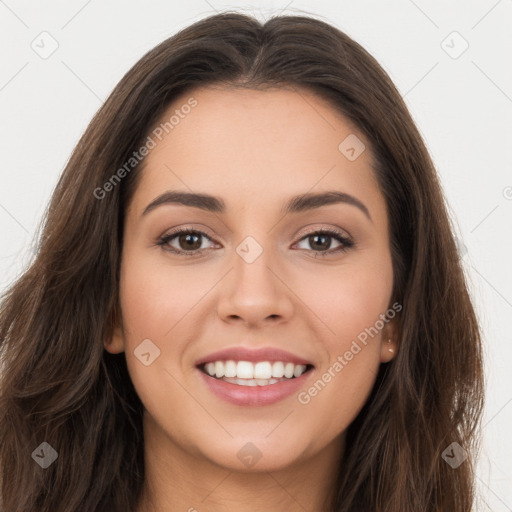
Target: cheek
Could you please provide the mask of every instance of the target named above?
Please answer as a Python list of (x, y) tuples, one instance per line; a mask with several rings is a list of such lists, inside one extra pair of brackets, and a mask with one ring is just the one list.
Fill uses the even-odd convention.
[(315, 271), (313, 278), (302, 282), (298, 295), (305, 298), (304, 302), (315, 314), (323, 326), (322, 331), (326, 333), (322, 341), (329, 340), (329, 352), (342, 350), (360, 334), (365, 332), (379, 320), (379, 315), (385, 313), (389, 306), (392, 288), (392, 267), (390, 258), (383, 258), (379, 261), (343, 265), (336, 268), (322, 268)]
[[(120, 298), (123, 321), (125, 349), (128, 369), (137, 391), (143, 402), (148, 406), (154, 398), (154, 390), (161, 389), (163, 385), (176, 391), (176, 382), (171, 376), (180, 371), (179, 364), (194, 332), (194, 316), (201, 308), (201, 301), (218, 279), (212, 275), (211, 269), (206, 265), (179, 266), (166, 262), (163, 254), (156, 257), (153, 251), (140, 251), (128, 248), (123, 256), (120, 279)], [(137, 356), (150, 351), (151, 365), (145, 366)], [(142, 353), (142, 346), (147, 347)]]
[(298, 396), (297, 401), (311, 419), (322, 416), (321, 428), (324, 434), (328, 433), (333, 436), (347, 428), (357, 415), (367, 400), (376, 378), (380, 363), (382, 331), (382, 322), (379, 315), (386, 313), (390, 296), (390, 282), (381, 275), (380, 279), (370, 272), (358, 272), (354, 270), (324, 284), (324, 294), (315, 288), (311, 288), (311, 303), (317, 306), (315, 311), (329, 329), (321, 327), (322, 333), (328, 333), (316, 339), (320, 349), (327, 352), (327, 360), (321, 367), (316, 369), (316, 376)]
[(146, 338), (162, 339), (179, 322), (187, 316), (196, 304), (208, 291), (214, 282), (208, 269), (191, 266), (178, 266), (165, 263), (165, 258), (155, 258), (155, 254), (145, 255), (134, 251), (132, 254), (128, 253), (124, 259), (121, 269), (120, 298), (124, 324), (126, 331), (131, 335)]
[(345, 428), (352, 422), (366, 401), (371, 391), (379, 368), (383, 322), (380, 315), (386, 313), (391, 296), (392, 284), (392, 266), (390, 257), (359, 265), (348, 265), (329, 273), (316, 273), (314, 282), (315, 286), (308, 286), (307, 295), (316, 314), (322, 321), (321, 331), (326, 334), (318, 341), (328, 353), (328, 363), (317, 371), (316, 379), (298, 397), (298, 402), (309, 411), (313, 417), (328, 409), (329, 415), (324, 417), (322, 428), (335, 432)]
[[(186, 323), (186, 317), (201, 291), (204, 295), (204, 288), (186, 279), (180, 269), (155, 264), (155, 255), (148, 256), (149, 251), (126, 250), (123, 256), (120, 279), (120, 298), (123, 321), (126, 360), (129, 374), (138, 395), (150, 415), (164, 421), (172, 399), (172, 405), (182, 411), (194, 408), (189, 397), (177, 383), (181, 378), (172, 362), (180, 360), (187, 341), (180, 330)], [(166, 429), (180, 436), (179, 423), (167, 425)]]

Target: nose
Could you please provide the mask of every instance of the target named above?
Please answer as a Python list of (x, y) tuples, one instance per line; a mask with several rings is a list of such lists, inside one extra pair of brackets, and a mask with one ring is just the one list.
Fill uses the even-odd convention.
[(256, 260), (250, 263), (235, 253), (233, 260), (233, 270), (226, 276), (218, 303), (218, 315), (224, 322), (238, 322), (243, 323), (250, 327), (262, 326), (266, 323), (276, 323), (285, 322), (290, 319), (293, 313), (293, 299), (294, 295), (285, 275), (271, 260), (269, 251), (264, 250)]

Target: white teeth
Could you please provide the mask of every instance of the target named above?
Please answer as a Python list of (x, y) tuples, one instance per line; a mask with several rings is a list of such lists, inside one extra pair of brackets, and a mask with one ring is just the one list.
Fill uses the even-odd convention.
[(293, 374), (295, 378), (299, 377), (304, 373), (305, 367), (304, 365), (298, 365), (294, 367)]
[(211, 376), (214, 376), (215, 374), (215, 364), (214, 362), (210, 362), (205, 365), (205, 369), (207, 373)]
[(277, 379), (273, 378), (269, 379), (249, 379), (227, 378), (225, 377), (221, 380), (231, 383), (243, 386), (264, 386), (274, 384), (281, 381), (287, 379)]
[(286, 363), (284, 370), (284, 376), (287, 378), (291, 378), (294, 376), (294, 372), (295, 366), (293, 363)]
[(280, 378), (284, 376), (284, 364), (281, 362), (274, 362), (272, 366), (272, 376), (276, 378)]
[(225, 377), (231, 378), (236, 377), (237, 373), (237, 366), (235, 362), (233, 361), (226, 361), (224, 365), (224, 369)]
[[(290, 362), (273, 362), (263, 361), (255, 363), (247, 361), (230, 361), (218, 361), (206, 363), (204, 367), (207, 374), (213, 377), (230, 381), (238, 379), (246, 379), (243, 384), (247, 385), (266, 385), (276, 379), (299, 377), (306, 371), (306, 365), (296, 365)], [(254, 384), (250, 383), (252, 380), (256, 380)], [(261, 384), (257, 381), (263, 382)]]
[(254, 367), (254, 378), (259, 379), (270, 379), (272, 376), (272, 364), (268, 362), (258, 362)]
[(224, 375), (224, 366), (222, 362), (218, 361), (216, 362), (215, 363), (215, 374), (217, 378), (222, 378)]
[[(252, 379), (255, 377), (254, 372), (254, 367), (252, 363), (247, 361), (238, 361), (236, 369), (237, 369), (236, 376), (239, 378)], [(219, 364), (223, 365), (223, 362), (216, 362), (216, 365)]]

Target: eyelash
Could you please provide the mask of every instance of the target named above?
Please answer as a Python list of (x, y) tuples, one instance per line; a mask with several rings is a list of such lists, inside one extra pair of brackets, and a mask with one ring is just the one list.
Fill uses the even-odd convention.
[[(208, 249), (202, 249), (190, 251), (179, 250), (170, 246), (164, 247), (173, 239), (182, 234), (197, 234), (212, 240), (207, 234), (202, 231), (188, 228), (181, 228), (166, 234), (158, 238), (156, 245), (162, 247), (162, 249), (183, 256), (195, 256), (203, 254)], [(356, 244), (350, 239), (337, 230), (325, 229), (321, 229), (305, 234), (299, 241), (299, 242), (312, 235), (326, 235), (335, 239), (343, 245), (333, 250), (321, 251), (310, 250), (315, 253), (315, 259), (318, 256), (323, 257), (338, 252), (342, 253), (353, 247)]]

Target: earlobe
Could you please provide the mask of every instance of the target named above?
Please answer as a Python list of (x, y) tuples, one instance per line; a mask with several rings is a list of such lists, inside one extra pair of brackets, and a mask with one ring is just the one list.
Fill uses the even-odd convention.
[(399, 338), (396, 326), (396, 322), (392, 320), (386, 327), (382, 334), (381, 349), (380, 362), (388, 362), (392, 360), (396, 355), (398, 348), (398, 338)]
[(381, 349), (381, 353), (380, 362), (389, 362), (395, 357), (396, 353), (396, 343), (391, 337), (386, 340), (382, 341)]
[(105, 351), (106, 350), (110, 353), (115, 354), (120, 353), (124, 351), (124, 334), (120, 319), (120, 314), (119, 316), (117, 308), (114, 314), (114, 318), (111, 325), (113, 325), (110, 330), (110, 334), (104, 342)]
[(121, 327), (115, 327), (111, 336), (111, 337), (105, 340), (104, 345), (105, 349), (110, 353), (115, 354), (120, 353), (124, 351), (124, 340)]

